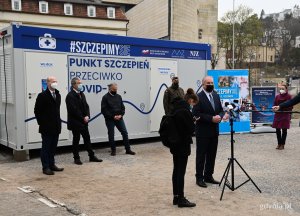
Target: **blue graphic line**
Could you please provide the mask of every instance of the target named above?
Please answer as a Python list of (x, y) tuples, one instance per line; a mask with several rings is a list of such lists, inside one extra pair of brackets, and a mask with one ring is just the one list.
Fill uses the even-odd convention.
[(203, 85), (201, 84), (199, 88), (197, 89), (196, 94), (198, 94)]
[(149, 111), (147, 112), (144, 111), (139, 108), (135, 105), (129, 101), (123, 101), (123, 102), (128, 104), (132, 106), (138, 111), (141, 113), (146, 115), (151, 113), (153, 110), (156, 104), (161, 91), (163, 87), (169, 88), (168, 87), (165, 83), (161, 85), (158, 92), (153, 105)]
[[(136, 109), (141, 113), (146, 115), (151, 113), (153, 110), (156, 104), (161, 91), (163, 87), (169, 88), (168, 87), (164, 82), (160, 87), (155, 100), (153, 105), (149, 111), (147, 112), (145, 112), (132, 103), (128, 101), (123, 101), (123, 102), (132, 106)], [(103, 114), (101, 112), (97, 114), (88, 121), (91, 122)], [(31, 118), (29, 118), (24, 121), (27, 122), (28, 122), (33, 120), (37, 118), (33, 117)], [(63, 123), (67, 124), (67, 121), (62, 120), (62, 124)]]

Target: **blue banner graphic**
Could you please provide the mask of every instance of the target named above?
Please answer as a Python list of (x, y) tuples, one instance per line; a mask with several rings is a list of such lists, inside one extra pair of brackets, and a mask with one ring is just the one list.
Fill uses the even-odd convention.
[[(245, 104), (250, 100), (249, 89), (249, 85), (248, 78), (249, 74), (248, 70), (209, 70), (208, 75), (213, 77), (216, 92), (219, 94), (224, 111), (227, 112), (229, 111), (228, 108), (229, 105), (233, 107), (233, 110), (236, 115), (233, 117), (234, 123), (234, 132), (250, 132), (250, 118), (249, 113), (243, 112), (241, 111), (244, 104)], [(230, 127), (229, 120), (222, 120), (219, 126), (220, 128), (220, 133), (230, 133)]]
[(186, 59), (207, 60), (211, 60), (211, 46), (207, 44), (192, 43), (160, 40), (137, 38), (90, 33), (61, 30), (24, 26), (13, 26), (14, 40), (13, 42), (14, 48), (41, 50), (52, 52), (65, 52), (75, 54), (88, 54), (105, 56), (136, 57), (154, 57), (167, 58)]
[[(276, 93), (276, 87), (252, 87), (252, 99), (253, 107), (252, 109), (256, 111), (262, 111), (271, 110), (275, 99)], [(265, 124), (271, 124), (273, 121), (275, 113), (271, 112), (253, 112), (252, 115), (252, 123), (254, 124), (258, 123)]]

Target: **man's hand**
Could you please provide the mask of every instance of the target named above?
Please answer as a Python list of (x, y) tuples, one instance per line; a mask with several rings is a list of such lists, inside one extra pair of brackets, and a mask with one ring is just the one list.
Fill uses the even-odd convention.
[(229, 116), (229, 114), (227, 112), (223, 117), (224, 122), (225, 121), (228, 120)]
[(212, 122), (215, 123), (220, 123), (221, 121), (221, 117), (218, 115), (214, 116), (213, 117)]
[(281, 108), (278, 106), (274, 106), (272, 107), (273, 111), (277, 111)]
[(114, 120), (119, 121), (122, 117), (122, 115), (116, 115), (115, 117), (114, 115)]
[(88, 123), (89, 122), (89, 118), (90, 117), (86, 116), (84, 118), (84, 123)]

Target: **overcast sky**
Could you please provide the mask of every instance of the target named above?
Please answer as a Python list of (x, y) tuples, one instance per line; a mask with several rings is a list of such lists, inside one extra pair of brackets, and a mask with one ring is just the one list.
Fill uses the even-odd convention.
[[(295, 4), (296, 4), (300, 5), (300, 1), (298, 0), (235, 0), (235, 5), (236, 9), (240, 4), (245, 5), (253, 9), (255, 14), (256, 12), (259, 16), (261, 11), (263, 8), (266, 14), (277, 12), (279, 12), (285, 9), (292, 9)], [(233, 0), (218, 0), (219, 2), (218, 9), (219, 15), (219, 19), (228, 11), (233, 9)]]

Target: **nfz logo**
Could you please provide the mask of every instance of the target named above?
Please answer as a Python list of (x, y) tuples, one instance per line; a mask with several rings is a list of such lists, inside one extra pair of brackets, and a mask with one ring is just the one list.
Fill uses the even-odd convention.
[(142, 54), (146, 55), (150, 54), (150, 50), (142, 50)]
[(200, 56), (200, 52), (198, 51), (190, 51), (190, 56), (195, 57), (199, 57)]
[(183, 50), (173, 50), (172, 55), (172, 57), (184, 57), (185, 51)]
[(52, 38), (51, 34), (46, 34), (48, 33), (44, 34), (44, 37), (39, 37), (39, 47), (43, 49), (56, 49), (56, 39), (54, 38)]

